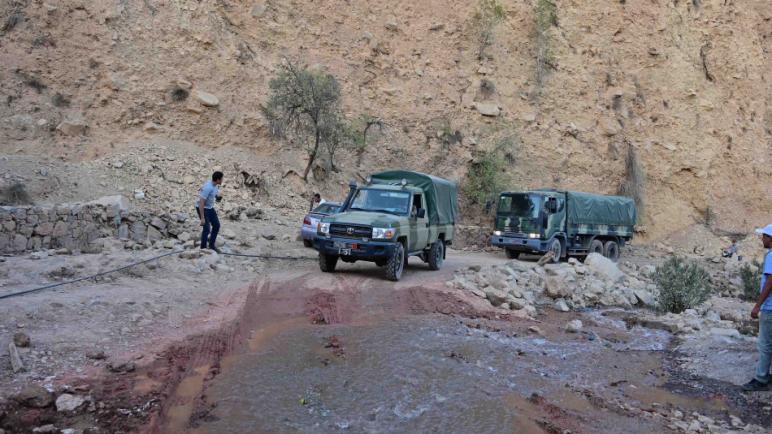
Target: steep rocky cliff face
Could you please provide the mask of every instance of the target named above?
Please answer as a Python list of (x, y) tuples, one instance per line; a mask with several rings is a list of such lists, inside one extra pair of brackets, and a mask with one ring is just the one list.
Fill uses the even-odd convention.
[(116, 154), (130, 144), (170, 140), (187, 141), (210, 147), (249, 147), (258, 155), (257, 169), (283, 174), (303, 169), (304, 152), (294, 145), (272, 139), (260, 110), (268, 95), (267, 85), (283, 57), (325, 69), (341, 80), (346, 114), (352, 118), (365, 114), (382, 118), (385, 125), (362, 156), (342, 155), (342, 173), (318, 174), (314, 184), (342, 192), (341, 181), (376, 169), (397, 166), (424, 170), (461, 180), (478, 154), (504, 142), (510, 184), (514, 189), (549, 186), (615, 194), (624, 180), (626, 157), (632, 148), (646, 174), (644, 224), (653, 239), (707, 219), (719, 231), (743, 232), (770, 219), (772, 140), (770, 39), (772, 35), (772, 9), (767, 0), (654, 0), (642, 2), (557, 0), (500, 1), (502, 17), (489, 23), (479, 19), (480, 2), (451, 0), (394, 1), (298, 0), (145, 0), (77, 1), (5, 0), (0, 7), (0, 97), (0, 144), (2, 152), (50, 156), (78, 162)]

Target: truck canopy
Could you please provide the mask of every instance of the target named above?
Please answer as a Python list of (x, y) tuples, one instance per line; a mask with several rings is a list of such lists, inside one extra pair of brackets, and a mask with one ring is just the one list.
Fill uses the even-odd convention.
[(579, 192), (566, 191), (566, 196), (568, 204), (567, 209), (567, 218), (570, 223), (582, 225), (599, 225), (632, 226), (636, 225), (636, 208), (633, 199), (620, 196), (610, 196)]
[(392, 171), (387, 171), (371, 175), (372, 184), (398, 184), (404, 179), (411, 185), (423, 190), (426, 198), (427, 208), (427, 214), (430, 224), (437, 224), (441, 225), (450, 224), (454, 224), (458, 213), (457, 196), (457, 184), (446, 179), (418, 172), (397, 170)]

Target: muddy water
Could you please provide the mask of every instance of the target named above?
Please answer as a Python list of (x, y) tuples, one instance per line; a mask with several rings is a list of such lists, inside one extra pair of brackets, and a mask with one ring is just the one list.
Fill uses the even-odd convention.
[[(196, 433), (249, 432), (468, 432), (483, 433), (514, 432), (620, 432), (662, 432), (664, 426), (614, 410), (613, 402), (618, 399), (644, 404), (661, 379), (654, 373), (659, 365), (657, 350), (664, 348), (669, 338), (666, 333), (641, 329), (625, 332), (624, 327), (597, 315), (599, 331), (576, 335), (560, 335), (550, 339), (524, 331), (490, 331), (474, 321), (443, 315), (416, 315), (368, 324), (309, 325), (296, 323), (280, 333), (276, 327), (255, 330), (247, 352), (224, 359), (222, 372), (206, 387), (206, 402), (214, 407), (208, 415), (194, 423)], [(711, 406), (707, 403), (688, 401), (694, 407)]]

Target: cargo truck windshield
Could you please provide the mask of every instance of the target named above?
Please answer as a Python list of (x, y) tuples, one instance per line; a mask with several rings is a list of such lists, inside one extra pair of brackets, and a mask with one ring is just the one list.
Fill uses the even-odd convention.
[(352, 210), (374, 212), (381, 212), (400, 215), (407, 215), (410, 209), (410, 204), (411, 194), (407, 192), (373, 189), (359, 189), (356, 194), (349, 209)]
[(496, 230), (517, 233), (538, 233), (542, 230), (539, 217), (542, 203), (542, 196), (535, 194), (522, 194), (504, 194), (500, 196), (497, 212), (496, 223)]

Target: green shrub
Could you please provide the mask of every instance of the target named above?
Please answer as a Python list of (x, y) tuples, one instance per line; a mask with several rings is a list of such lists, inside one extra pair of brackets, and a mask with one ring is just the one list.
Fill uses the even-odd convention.
[(675, 256), (656, 268), (654, 279), (660, 290), (659, 301), (659, 309), (666, 312), (680, 313), (687, 309), (694, 308), (708, 299), (712, 292), (710, 277), (706, 270), (695, 263)]
[(754, 260), (752, 264), (744, 264), (740, 270), (740, 275), (742, 282), (743, 298), (749, 301), (754, 301), (758, 298), (760, 289), (760, 284), (762, 272), (762, 265), (758, 260)]
[(536, 59), (536, 94), (540, 93), (546, 80), (547, 68), (553, 68), (554, 61), (550, 45), (549, 30), (552, 26), (557, 26), (557, 5), (551, 0), (537, 0), (535, 11), (536, 43), (537, 52)]
[(618, 190), (618, 194), (632, 198), (636, 204), (638, 224), (642, 224), (645, 213), (645, 192), (646, 174), (640, 161), (637, 153), (632, 145), (628, 145), (628, 153), (626, 159), (626, 171), (625, 176)]

